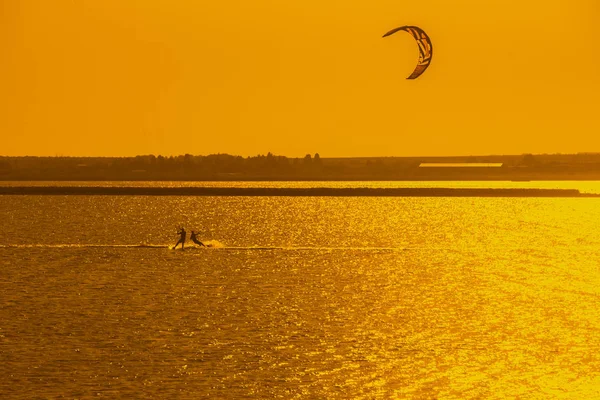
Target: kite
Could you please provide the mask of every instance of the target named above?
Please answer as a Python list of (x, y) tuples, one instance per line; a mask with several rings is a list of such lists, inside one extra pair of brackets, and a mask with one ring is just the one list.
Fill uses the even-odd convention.
[(383, 35), (384, 38), (402, 30), (407, 32), (412, 35), (417, 42), (419, 51), (419, 58), (418, 63), (411, 75), (406, 79), (415, 79), (418, 77), (428, 68), (432, 58), (433, 52), (433, 47), (429, 37), (421, 28), (414, 26), (401, 26), (390, 31)]

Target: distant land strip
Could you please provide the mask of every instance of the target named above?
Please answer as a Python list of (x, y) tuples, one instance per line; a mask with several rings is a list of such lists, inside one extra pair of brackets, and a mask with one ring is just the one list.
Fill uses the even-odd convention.
[(14, 187), (0, 187), (0, 195), (108, 195), (119, 196), (123, 195), (146, 196), (307, 196), (360, 197), (600, 197), (593, 194), (581, 193), (575, 189), (546, 189), (524, 188), (254, 188), (220, 187), (81, 187), (59, 187), (55, 186), (41, 187), (28, 186)]

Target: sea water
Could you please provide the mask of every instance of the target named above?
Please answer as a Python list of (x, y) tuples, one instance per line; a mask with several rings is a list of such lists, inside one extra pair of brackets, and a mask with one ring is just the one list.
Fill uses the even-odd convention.
[[(522, 198), (151, 197), (139, 196), (0, 196), (0, 399), (59, 398), (283, 398), (435, 398), (464, 399), (479, 398), (600, 398), (600, 199)], [(171, 250), (181, 225), (215, 247), (200, 248), (187, 240), (185, 250)]]

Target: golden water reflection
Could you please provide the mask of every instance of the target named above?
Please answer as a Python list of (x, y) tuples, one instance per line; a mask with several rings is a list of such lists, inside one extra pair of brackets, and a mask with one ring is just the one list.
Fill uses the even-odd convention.
[[(600, 397), (599, 237), (600, 203), (597, 199), (298, 198), (172, 198), (31, 196), (14, 203), (0, 197), (0, 217), (10, 225), (0, 232), (1, 242), (15, 247), (0, 247), (0, 292), (2, 296), (0, 343), (0, 392), (3, 398), (141, 398), (357, 398), (442, 398), (446, 399), (513, 398), (542, 399), (555, 398), (588, 399)], [(179, 221), (172, 210), (185, 214), (186, 223), (203, 227), (203, 235), (225, 242), (224, 249), (171, 251), (166, 248)], [(109, 244), (125, 245), (141, 234), (151, 243), (165, 243), (164, 248), (120, 248)], [(80, 247), (53, 247), (49, 245), (72, 244)]]

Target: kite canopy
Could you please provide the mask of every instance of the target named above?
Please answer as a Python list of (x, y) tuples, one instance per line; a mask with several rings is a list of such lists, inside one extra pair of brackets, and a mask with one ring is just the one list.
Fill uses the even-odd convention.
[(383, 37), (389, 36), (399, 31), (405, 31), (412, 35), (417, 42), (419, 50), (419, 58), (418, 63), (411, 75), (406, 79), (415, 79), (421, 75), (428, 67), (431, 61), (433, 52), (433, 47), (429, 37), (421, 28), (414, 26), (401, 26), (386, 33)]

